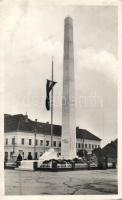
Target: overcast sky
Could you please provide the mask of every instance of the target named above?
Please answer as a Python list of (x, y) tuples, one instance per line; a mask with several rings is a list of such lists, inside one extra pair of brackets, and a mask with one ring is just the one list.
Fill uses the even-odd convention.
[(50, 121), (50, 112), (45, 109), (45, 97), (46, 93), (45, 89), (46, 85), (46, 79), (51, 77), (51, 63), (52, 55), (54, 58), (54, 80), (58, 82), (55, 86), (54, 91), (54, 122), (57, 124), (61, 124), (62, 79), (63, 59), (64, 18), (68, 15), (73, 18), (74, 38), (75, 73), (76, 101), (76, 124), (81, 128), (89, 130), (94, 134), (103, 139), (103, 144), (117, 138), (117, 8), (110, 6), (41, 6), (40, 1), (34, 0), (26, 1), (14, 0), (12, 1), (3, 1), (2, 6), (3, 8), (1, 13), (4, 37), (5, 67), (5, 113), (11, 114), (28, 113), (29, 118), (33, 119), (37, 118), (38, 120), (43, 122)]

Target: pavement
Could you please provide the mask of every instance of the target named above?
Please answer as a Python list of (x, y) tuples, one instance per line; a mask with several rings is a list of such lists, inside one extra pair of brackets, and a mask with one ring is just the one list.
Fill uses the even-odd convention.
[(5, 170), (5, 195), (106, 195), (117, 194), (117, 170), (115, 169), (109, 169), (107, 170), (89, 170), (73, 171), (57, 172), (35, 171), (23, 171), (9, 170)]

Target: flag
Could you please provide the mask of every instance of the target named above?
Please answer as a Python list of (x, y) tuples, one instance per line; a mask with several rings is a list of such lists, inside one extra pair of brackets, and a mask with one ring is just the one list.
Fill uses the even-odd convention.
[(56, 83), (57, 82), (52, 81), (47, 79), (46, 90), (46, 102), (45, 102), (47, 110), (50, 110), (50, 92)]

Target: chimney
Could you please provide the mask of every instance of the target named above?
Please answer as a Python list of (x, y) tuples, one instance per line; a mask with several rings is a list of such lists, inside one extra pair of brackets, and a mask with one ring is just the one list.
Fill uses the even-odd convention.
[(25, 117), (25, 121), (27, 124), (28, 120), (28, 116), (26, 111)]

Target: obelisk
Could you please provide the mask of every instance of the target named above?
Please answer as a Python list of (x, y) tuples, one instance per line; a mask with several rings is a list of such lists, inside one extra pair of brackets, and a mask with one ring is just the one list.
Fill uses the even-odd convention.
[(61, 150), (61, 156), (66, 159), (71, 159), (76, 157), (76, 128), (75, 109), (75, 92), (74, 65), (74, 55), (73, 36), (73, 21), (71, 17), (66, 17), (64, 21), (64, 48), (63, 67), (63, 88), (62, 107), (62, 131)]

